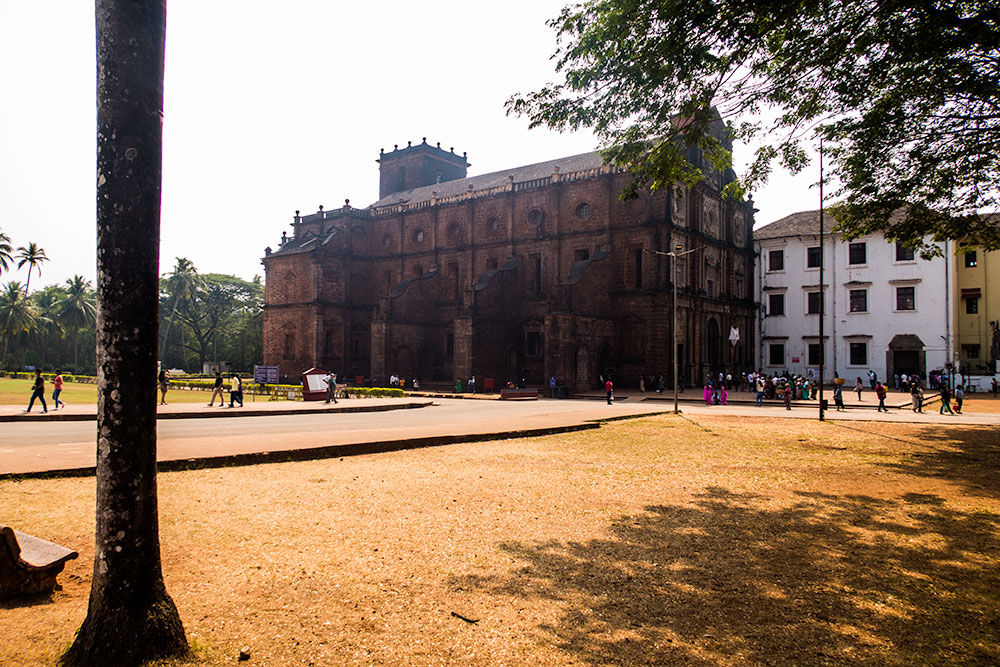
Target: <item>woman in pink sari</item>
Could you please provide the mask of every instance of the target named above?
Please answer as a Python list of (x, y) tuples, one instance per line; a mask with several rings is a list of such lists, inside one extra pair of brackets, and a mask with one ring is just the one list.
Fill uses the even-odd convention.
[(706, 383), (704, 389), (704, 398), (706, 405), (712, 405), (712, 390), (711, 385)]

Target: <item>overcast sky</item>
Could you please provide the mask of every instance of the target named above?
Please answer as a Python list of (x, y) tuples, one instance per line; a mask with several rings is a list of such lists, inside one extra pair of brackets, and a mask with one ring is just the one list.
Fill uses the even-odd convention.
[[(340, 207), (348, 197), (354, 207), (364, 207), (378, 199), (378, 150), (422, 140), (467, 153), (473, 175), (585, 152), (596, 148), (589, 133), (561, 134), (542, 129), (528, 130), (526, 119), (507, 117), (503, 104), (512, 93), (534, 89), (556, 77), (550, 57), (556, 47), (554, 32), (544, 22), (558, 13), (563, 0), (511, 0), (505, 3), (383, 1), (350, 3), (301, 0), (232, 2), (168, 0), (160, 271), (168, 272), (179, 255), (191, 259), (200, 272), (230, 273), (248, 279), (263, 272), (259, 262), (266, 245), (275, 246), (297, 208), (304, 213)], [(61, 282), (75, 274), (95, 278), (95, 71), (93, 2), (0, 0), (0, 228), (16, 248), (35, 241), (50, 257), (31, 287)], [(758, 226), (793, 212), (817, 207), (816, 174), (793, 177), (777, 173), (767, 187), (754, 195)], [(27, 277), (11, 267), (0, 282)], [(736, 163), (746, 160), (749, 150), (737, 148)]]

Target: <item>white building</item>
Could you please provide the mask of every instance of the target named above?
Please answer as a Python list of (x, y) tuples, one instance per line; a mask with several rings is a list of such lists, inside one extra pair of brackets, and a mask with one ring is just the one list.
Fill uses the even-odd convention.
[(824, 287), (820, 288), (819, 210), (796, 213), (753, 231), (757, 257), (756, 288), (760, 305), (757, 321), (757, 366), (768, 374), (782, 372), (817, 375), (820, 358), (819, 329), (820, 301), (823, 297), (824, 378), (829, 382), (835, 371), (851, 385), (858, 376), (868, 385), (867, 371), (874, 370), (880, 379), (891, 381), (894, 374), (918, 372), (926, 381), (927, 373), (951, 363), (954, 279), (951, 244), (944, 248), (944, 256), (925, 261), (879, 234), (847, 241), (832, 232), (833, 218), (825, 215), (822, 258)]

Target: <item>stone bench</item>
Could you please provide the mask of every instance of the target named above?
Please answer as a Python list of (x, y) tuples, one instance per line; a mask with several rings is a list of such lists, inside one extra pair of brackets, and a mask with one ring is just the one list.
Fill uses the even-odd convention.
[(3, 525), (0, 529), (0, 599), (62, 589), (56, 582), (56, 577), (63, 569), (67, 561), (79, 557), (76, 552), (56, 544), (13, 529)]
[(526, 399), (538, 399), (538, 393), (537, 389), (502, 389), (500, 393), (500, 399), (503, 400)]

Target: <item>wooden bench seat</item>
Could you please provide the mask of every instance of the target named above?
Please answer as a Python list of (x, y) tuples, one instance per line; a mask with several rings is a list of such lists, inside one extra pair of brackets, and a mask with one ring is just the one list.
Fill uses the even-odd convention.
[(500, 395), (500, 400), (538, 399), (538, 393), (537, 389), (502, 389)]
[(66, 561), (77, 558), (77, 552), (40, 538), (16, 530), (3, 525), (0, 529), (0, 599), (62, 589), (56, 582), (56, 577), (64, 568)]

